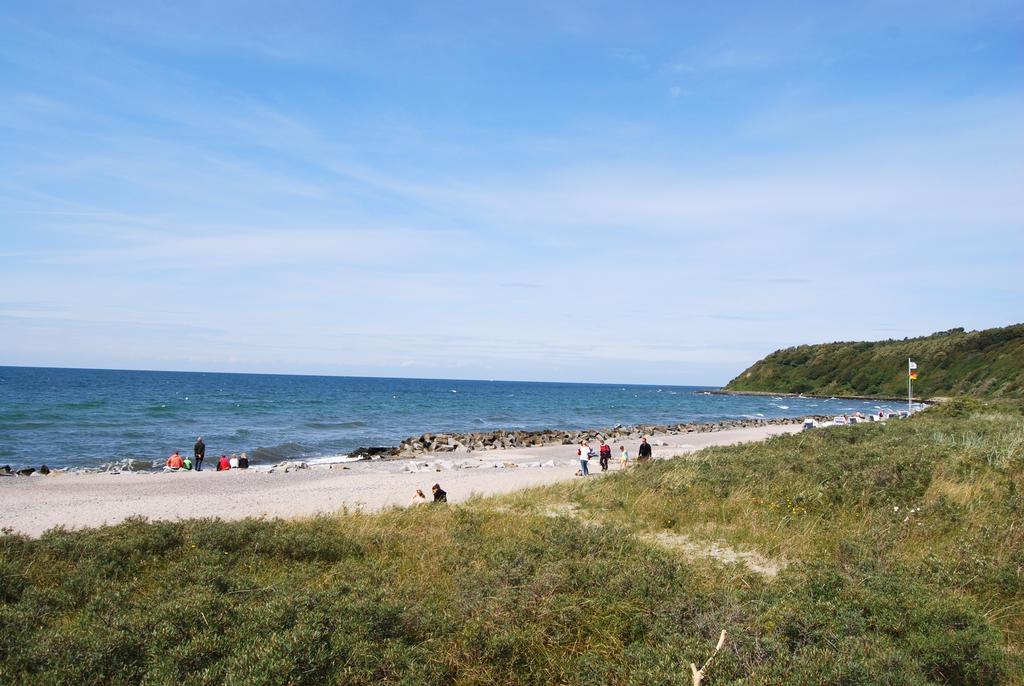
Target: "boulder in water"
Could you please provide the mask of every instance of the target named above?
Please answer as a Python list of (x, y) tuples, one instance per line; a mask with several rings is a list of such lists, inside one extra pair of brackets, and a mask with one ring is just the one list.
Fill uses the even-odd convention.
[(51, 470), (49, 469), (47, 465), (43, 464), (39, 469), (39, 473), (43, 475), (47, 475), (50, 474)]
[(359, 447), (350, 453), (348, 457), (359, 458), (365, 460), (381, 459), (396, 456), (400, 450), (393, 447), (377, 446), (371, 447)]
[(35, 468), (29, 467), (17, 470), (16, 474), (19, 476), (30, 476), (36, 471)]

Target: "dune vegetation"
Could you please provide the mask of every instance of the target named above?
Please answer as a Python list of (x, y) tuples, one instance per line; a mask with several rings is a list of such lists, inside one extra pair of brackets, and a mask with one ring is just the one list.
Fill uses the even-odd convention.
[(743, 392), (801, 393), (815, 395), (836, 395), (906, 397), (908, 357), (919, 363), (919, 377), (914, 384), (914, 396), (926, 398), (959, 396), (1024, 398), (1024, 323), (1011, 326), (967, 332), (959, 328), (922, 337), (874, 342), (843, 342), (798, 346), (777, 351), (757, 362), (728, 383), (725, 390)]
[(36, 540), (6, 532), (0, 545), (0, 684), (690, 684), (690, 662), (703, 664), (724, 628), (729, 635), (704, 684), (1024, 684), (1024, 403), (956, 399), (904, 420), (823, 429), (636, 466), (630, 470), (453, 506), (428, 505), (369, 514), (346, 512), (304, 521), (130, 521), (117, 526), (73, 532), (54, 529)]

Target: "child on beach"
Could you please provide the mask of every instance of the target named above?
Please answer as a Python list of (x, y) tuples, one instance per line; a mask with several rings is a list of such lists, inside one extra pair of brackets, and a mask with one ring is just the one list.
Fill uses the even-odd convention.
[(433, 499), (433, 503), (443, 502), (447, 503), (447, 495), (445, 491), (441, 489), (440, 485), (435, 483), (432, 487)]
[(621, 468), (624, 469), (628, 468), (628, 463), (629, 459), (627, 449), (622, 445), (619, 446), (620, 453), (619, 457)]
[(427, 499), (425, 495), (421, 489), (416, 489), (411, 501), (410, 505), (416, 505), (426, 503)]

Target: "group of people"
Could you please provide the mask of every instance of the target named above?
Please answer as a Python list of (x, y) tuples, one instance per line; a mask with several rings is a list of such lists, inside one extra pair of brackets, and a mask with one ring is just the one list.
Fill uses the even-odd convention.
[[(589, 461), (594, 457), (598, 457), (602, 473), (608, 471), (609, 465), (612, 455), (612, 449), (603, 438), (597, 452), (592, 448), (587, 440), (582, 439), (576, 452), (580, 463), (580, 469), (577, 474), (583, 476), (589, 476)], [(645, 462), (652, 460), (652, 449), (646, 437), (642, 437), (637, 453), (636, 462)], [(619, 445), (619, 458), (621, 469), (629, 468), (630, 459), (625, 446)]]
[[(441, 488), (439, 484), (435, 483), (431, 488), (433, 496), (432, 502), (436, 503), (443, 502), (447, 502), (447, 493)], [(423, 504), (429, 502), (427, 498), (421, 489), (416, 489), (411, 501), (411, 505)]]
[[(205, 458), (206, 447), (202, 437), (199, 437), (194, 446), (192, 457), (182, 457), (178, 450), (171, 454), (165, 464), (165, 469), (169, 471), (202, 471), (202, 464)], [(229, 457), (222, 453), (216, 465), (216, 471), (226, 471), (233, 468), (247, 469), (249, 465), (247, 454), (243, 452), (237, 456), (233, 454)]]

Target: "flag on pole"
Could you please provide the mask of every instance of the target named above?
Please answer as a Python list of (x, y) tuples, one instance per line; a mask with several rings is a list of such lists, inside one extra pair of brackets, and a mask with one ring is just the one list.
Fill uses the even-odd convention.
[(911, 380), (915, 380), (918, 378), (917, 365), (914, 361), (908, 359), (909, 377)]

